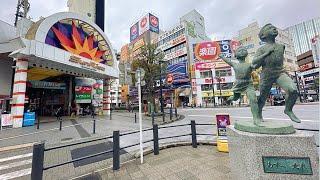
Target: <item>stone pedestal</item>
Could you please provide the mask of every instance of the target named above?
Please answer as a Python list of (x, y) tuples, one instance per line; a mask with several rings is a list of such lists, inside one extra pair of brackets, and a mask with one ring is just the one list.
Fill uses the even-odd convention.
[[(234, 126), (228, 126), (227, 131), (229, 146), (230, 165), (233, 180), (280, 180), (278, 179), (285, 180), (285, 179), (292, 180), (319, 180), (319, 156), (314, 136), (308, 133), (302, 131), (298, 131), (294, 134), (282, 135), (273, 135), (252, 133), (240, 131), (235, 129)], [(306, 171), (309, 165), (312, 169), (312, 173)], [(310, 161), (303, 161), (309, 159), (310, 157)], [(311, 162), (309, 164), (305, 162)]]

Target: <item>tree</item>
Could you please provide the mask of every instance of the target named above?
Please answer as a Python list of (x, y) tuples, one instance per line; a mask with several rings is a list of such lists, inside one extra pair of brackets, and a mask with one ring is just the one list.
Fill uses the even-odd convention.
[[(148, 102), (152, 103), (153, 107), (155, 107), (155, 97), (157, 88), (155, 82), (155, 81), (160, 79), (160, 68), (161, 64), (160, 63), (164, 57), (162, 52), (157, 52), (157, 48), (155, 44), (148, 44), (142, 47), (140, 52), (137, 56), (132, 62), (132, 71), (136, 71), (137, 68), (143, 68), (145, 71), (145, 75), (144, 79), (146, 83), (142, 88), (142, 92), (146, 92)], [(133, 81), (133, 82), (137, 82), (136, 81), (132, 75)], [(166, 69), (163, 66), (162, 69)]]

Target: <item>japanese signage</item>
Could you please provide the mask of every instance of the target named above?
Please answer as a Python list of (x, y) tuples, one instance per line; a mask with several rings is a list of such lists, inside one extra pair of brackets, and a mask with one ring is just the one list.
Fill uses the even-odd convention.
[(186, 54), (187, 54), (187, 49), (185, 46), (184, 48), (178, 49), (178, 50), (165, 55), (164, 58), (165, 60), (169, 60), (183, 55)]
[(186, 22), (187, 26), (188, 35), (194, 38), (198, 37), (197, 36), (195, 31), (195, 27), (194, 22), (187, 22), (189, 21)]
[(140, 39), (133, 44), (132, 51), (133, 52), (138, 49), (145, 45), (145, 42), (143, 37), (140, 38)]
[[(220, 96), (220, 91), (216, 91), (214, 92), (214, 96), (220, 97), (218, 96), (227, 97), (228, 97), (233, 95), (233, 91), (231, 90), (223, 90), (222, 89), (221, 94)], [(213, 95), (212, 91), (211, 90), (209, 91), (202, 91), (202, 97), (212, 97)]]
[(92, 89), (93, 79), (77, 77), (75, 79), (75, 97), (76, 103), (91, 103), (92, 95)]
[(320, 55), (320, 39), (319, 35), (316, 35), (315, 37), (311, 39), (312, 50), (313, 60), (314, 58), (314, 63), (316, 67), (319, 67)]
[(210, 62), (199, 62), (195, 63), (195, 69), (198, 70), (202, 71), (203, 70), (208, 70), (221, 68), (230, 67), (230, 66), (223, 61), (221, 60), (216, 60), (218, 61)]
[(12, 126), (13, 124), (13, 119), (11, 115), (12, 114), (2, 114), (1, 117), (1, 126)]
[(158, 17), (155, 16), (151, 14), (149, 14), (150, 29), (152, 32), (159, 33), (159, 21)]
[(131, 42), (136, 39), (139, 35), (139, 22), (135, 23), (130, 29), (130, 42)]
[(309, 63), (299, 66), (299, 71), (301, 72), (311, 69), (313, 67), (312, 64), (313, 63)]
[(51, 82), (43, 81), (29, 81), (31, 85), (32, 88), (36, 88), (51, 89), (66, 89), (66, 84), (64, 83)]
[(173, 75), (171, 74), (167, 74), (166, 80), (167, 82), (167, 84), (172, 84), (173, 82)]
[(302, 76), (315, 73), (319, 72), (319, 68), (314, 68), (303, 72), (301, 72), (297, 75)]
[(218, 136), (227, 136), (226, 129), (227, 126), (230, 125), (230, 118), (229, 114), (216, 114), (216, 119), (218, 132)]
[(309, 157), (291, 157), (267, 156), (263, 156), (262, 159), (264, 171), (266, 173), (290, 174), (309, 175), (313, 175), (311, 163)]
[(148, 15), (145, 15), (139, 22), (139, 36), (145, 32), (149, 29), (149, 20)]
[(129, 58), (129, 51), (128, 44), (125, 45), (121, 47), (120, 59), (122, 62), (128, 60)]
[(221, 53), (223, 53), (227, 58), (231, 58), (232, 56), (233, 50), (237, 48), (239, 44), (237, 41), (229, 40), (224, 40), (220, 41), (213, 41), (198, 43), (194, 45), (194, 57), (196, 61), (214, 61), (220, 58), (217, 56)]
[(84, 60), (79, 57), (75, 56), (70, 56), (69, 62), (70, 60), (70, 62), (79, 64), (83, 67), (81, 68), (85, 68), (87, 69), (97, 71), (95, 70), (105, 71), (105, 67), (104, 67), (93, 61), (91, 61), (89, 62)]
[(180, 36), (174, 39), (163, 44), (158, 47), (158, 49), (163, 50), (169, 49), (170, 48), (185, 41), (186, 41), (186, 36), (184, 35), (180, 35)]
[(179, 31), (185, 27), (181, 24), (177, 26), (176, 27), (169, 31), (167, 31), (160, 35), (158, 39), (161, 40)]

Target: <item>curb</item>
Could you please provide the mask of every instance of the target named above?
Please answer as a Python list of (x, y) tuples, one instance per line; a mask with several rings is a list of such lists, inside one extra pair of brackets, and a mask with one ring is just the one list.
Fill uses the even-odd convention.
[(35, 142), (33, 143), (20, 144), (18, 145), (8, 146), (0, 148), (0, 153), (8, 151), (16, 150), (21, 149), (32, 147), (35, 143)]
[[(159, 144), (159, 150), (162, 150), (170, 148), (185, 146), (191, 146), (192, 144), (191, 142), (187, 142), (184, 141), (180, 142), (175, 142), (165, 143)], [(197, 143), (198, 145), (202, 145), (217, 146), (217, 144), (216, 142), (208, 141), (198, 141)], [(153, 151), (152, 147), (145, 147), (143, 151), (143, 156), (148, 155), (152, 153), (153, 153)], [(140, 158), (140, 153), (138, 149), (135, 153), (134, 151), (134, 157), (136, 158)]]

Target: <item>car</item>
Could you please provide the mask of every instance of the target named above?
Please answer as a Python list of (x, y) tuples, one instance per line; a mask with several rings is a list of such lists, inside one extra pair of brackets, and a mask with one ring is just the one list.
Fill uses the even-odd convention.
[(277, 94), (273, 96), (273, 104), (274, 106), (278, 106), (279, 105), (280, 106), (285, 105), (285, 97), (281, 94)]

